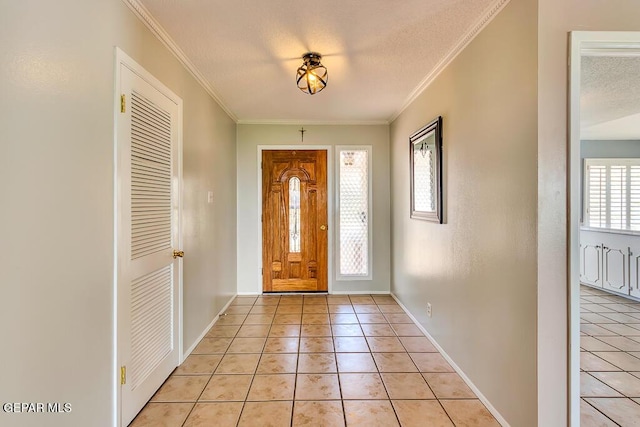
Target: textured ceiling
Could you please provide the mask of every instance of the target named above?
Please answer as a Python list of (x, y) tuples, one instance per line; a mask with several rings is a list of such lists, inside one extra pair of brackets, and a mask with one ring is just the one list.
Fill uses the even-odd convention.
[(640, 56), (582, 56), (581, 95), (581, 139), (640, 139)]
[[(242, 122), (386, 122), (396, 114), (422, 82), (453, 49), (503, 0), (327, 0), (320, 2), (273, 0), (139, 0), (182, 50), (204, 77), (226, 107)], [(295, 71), (302, 62), (300, 58), (306, 51), (317, 51), (323, 55), (322, 63), (328, 68), (329, 84), (322, 92), (312, 96), (302, 93), (295, 85)]]

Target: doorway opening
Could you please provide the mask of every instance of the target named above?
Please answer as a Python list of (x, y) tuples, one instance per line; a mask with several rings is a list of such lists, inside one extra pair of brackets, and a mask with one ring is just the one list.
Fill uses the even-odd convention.
[(640, 416), (640, 290), (640, 32), (572, 32), (571, 38), (569, 188), (570, 200), (569, 238), (570, 362), (570, 413), (572, 426), (606, 424), (628, 425), (629, 421)]

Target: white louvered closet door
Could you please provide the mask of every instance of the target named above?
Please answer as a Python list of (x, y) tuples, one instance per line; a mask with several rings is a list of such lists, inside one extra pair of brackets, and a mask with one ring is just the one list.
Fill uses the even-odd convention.
[(134, 417), (179, 363), (179, 311), (178, 290), (181, 273), (181, 263), (173, 258), (173, 249), (179, 249), (179, 160), (178, 144), (181, 104), (170, 91), (168, 97), (155, 80), (139, 70), (132, 71), (128, 65), (120, 64), (120, 91), (124, 98), (124, 112), (119, 104), (118, 123), (118, 148), (119, 152), (118, 183), (119, 198), (118, 257), (118, 329), (119, 363), (126, 368), (126, 380), (121, 389), (122, 426), (126, 426)]

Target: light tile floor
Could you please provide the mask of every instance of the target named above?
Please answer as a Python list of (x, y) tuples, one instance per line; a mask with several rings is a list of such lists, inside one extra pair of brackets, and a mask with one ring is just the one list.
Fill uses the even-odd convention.
[(364, 295), (340, 296), (298, 295), (237, 297), (182, 365), (175, 370), (130, 426), (332, 426), (500, 426), (491, 414), (395, 301), (390, 296)]
[(581, 427), (602, 426), (640, 426), (640, 304), (636, 301), (582, 285), (581, 290), (581, 371), (580, 375), (581, 385)]

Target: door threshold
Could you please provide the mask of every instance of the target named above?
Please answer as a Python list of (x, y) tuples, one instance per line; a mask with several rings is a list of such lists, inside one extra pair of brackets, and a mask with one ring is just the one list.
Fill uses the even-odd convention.
[(330, 294), (326, 291), (290, 291), (286, 292), (280, 291), (263, 291), (262, 295), (276, 296), (297, 295), (311, 295), (315, 296), (322, 295), (328, 295)]

